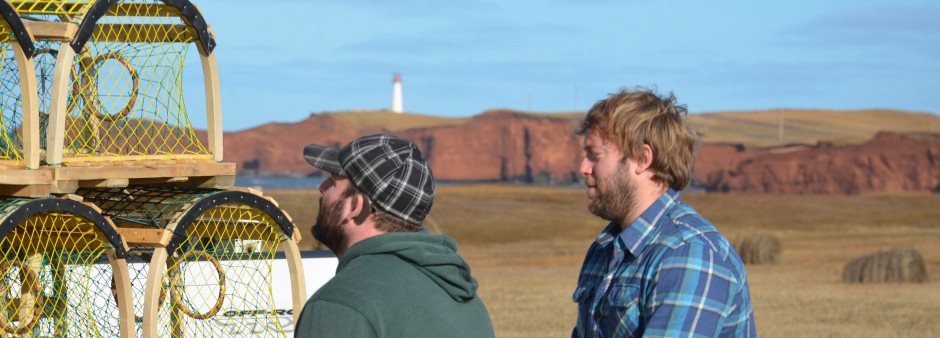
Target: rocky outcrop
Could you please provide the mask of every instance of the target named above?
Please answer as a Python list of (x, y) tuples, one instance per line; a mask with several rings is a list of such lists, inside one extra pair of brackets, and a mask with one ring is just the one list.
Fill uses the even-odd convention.
[[(824, 143), (813, 146), (798, 145), (768, 149), (757, 149), (735, 144), (702, 144), (698, 147), (694, 174), (695, 184), (709, 191), (722, 192), (852, 194), (879, 191), (940, 191), (940, 136), (933, 134), (912, 134), (880, 133), (864, 144), (840, 146)], [(505, 110), (493, 110), (474, 117), (465, 122), (439, 126), (391, 131), (418, 144), (431, 166), (437, 179), (445, 181), (481, 181), (534, 183), (538, 184), (575, 182), (581, 179), (578, 170), (582, 154), (580, 138), (572, 134), (572, 118), (528, 114)], [(256, 128), (225, 134), (225, 161), (237, 163), (240, 174), (304, 176), (317, 173), (302, 158), (302, 146), (312, 143), (340, 146), (359, 136), (388, 131), (375, 127), (359, 127), (333, 114), (315, 114), (299, 123), (271, 123)]]
[(341, 146), (360, 135), (359, 131), (354, 127), (328, 114), (316, 114), (305, 120), (295, 123), (270, 123), (251, 129), (239, 132), (226, 133), (224, 137), (224, 161), (236, 163), (239, 173), (246, 171), (259, 175), (275, 175), (298, 176), (308, 175), (313, 171), (311, 166), (303, 159), (302, 150), (304, 146), (310, 143)]
[(540, 117), (503, 110), (486, 112), (463, 125), (405, 131), (400, 135), (416, 142), (425, 154), (437, 179), (448, 181), (492, 181), (538, 183), (571, 182), (576, 179), (580, 152), (579, 138), (572, 134), (571, 120)]
[(829, 143), (821, 143), (806, 149), (780, 154), (769, 153), (752, 156), (739, 162), (736, 167), (725, 170), (711, 177), (705, 184), (715, 191), (766, 193), (830, 194), (854, 194), (871, 192), (926, 191), (940, 191), (940, 136), (927, 134), (901, 134), (884, 132), (878, 134), (871, 140), (862, 144), (836, 147)]

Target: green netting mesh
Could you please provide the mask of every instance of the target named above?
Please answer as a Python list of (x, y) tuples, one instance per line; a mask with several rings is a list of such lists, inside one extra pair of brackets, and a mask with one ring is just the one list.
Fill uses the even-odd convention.
[(124, 188), (81, 188), (75, 193), (83, 197), (84, 201), (93, 203), (102, 209), (102, 214), (109, 217), (119, 226), (156, 228), (165, 229), (177, 214), (184, 212), (196, 201), (212, 194), (219, 193), (221, 190), (188, 188), (167, 186), (131, 186)]

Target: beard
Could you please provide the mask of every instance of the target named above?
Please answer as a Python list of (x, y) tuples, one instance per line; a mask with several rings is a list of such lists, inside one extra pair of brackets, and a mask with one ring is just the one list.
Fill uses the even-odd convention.
[(586, 181), (588, 185), (595, 185), (595, 192), (594, 196), (589, 195), (589, 203), (588, 208), (591, 213), (608, 221), (627, 222), (626, 218), (630, 213), (635, 203), (635, 194), (632, 182), (628, 173), (627, 165), (622, 163), (616, 171), (605, 177), (598, 179), (587, 177)]
[(321, 205), (317, 217), (317, 221), (312, 229), (312, 233), (315, 239), (330, 249), (338, 257), (342, 256), (348, 244), (348, 236), (343, 232), (342, 225), (342, 210), (341, 199), (325, 206), (321, 197)]

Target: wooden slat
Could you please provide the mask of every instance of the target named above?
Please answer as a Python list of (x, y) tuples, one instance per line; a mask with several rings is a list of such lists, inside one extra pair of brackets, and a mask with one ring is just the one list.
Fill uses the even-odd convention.
[(228, 189), (233, 187), (236, 179), (236, 175), (216, 175), (218, 176), (204, 177), (194, 177), (188, 182), (188, 186), (202, 188), (207, 188)]
[(280, 243), (280, 250), (284, 252), (288, 264), (292, 297), (293, 313), (294, 322), (297, 322), (301, 313), (307, 297), (304, 271), (299, 248), (294, 241), (287, 240)]
[(143, 338), (154, 338), (158, 337), (158, 329), (166, 326), (160, 324), (158, 319), (159, 309), (159, 297), (163, 284), (162, 282), (166, 272), (168, 255), (166, 248), (160, 247), (155, 249), (152, 255), (147, 276), (147, 281), (144, 290), (144, 298), (142, 325), (142, 334)]
[(40, 147), (39, 110), (38, 94), (35, 71), (35, 66), (30, 58), (27, 58), (24, 52), (19, 44), (14, 44), (13, 50), (15, 55), (20, 81), (22, 113), (23, 155), (25, 161), (28, 168), (35, 169), (39, 167), (41, 150)]
[(22, 169), (10, 169), (0, 170), (0, 185), (6, 184), (17, 185), (49, 184), (51, 184), (53, 177), (51, 171), (39, 169), (40, 170), (29, 170), (24, 168)]
[(39, 41), (43, 40), (66, 41), (73, 39), (78, 30), (78, 26), (72, 23), (62, 22), (51, 22), (29, 21), (23, 21), (24, 25), (32, 34), (35, 40)]
[(112, 268), (115, 287), (115, 291), (118, 301), (118, 308), (120, 322), (119, 325), (121, 338), (128, 338), (136, 336), (136, 329), (134, 317), (134, 307), (132, 282), (129, 276), (130, 275), (126, 260), (122, 259), (118, 259), (114, 250), (107, 250), (107, 256)]
[(52, 191), (52, 186), (48, 184), (42, 185), (0, 185), (0, 195), (24, 197), (41, 197), (48, 196)]
[(198, 40), (196, 35), (184, 24), (100, 24), (95, 27), (94, 41), (99, 42), (145, 42), (150, 43), (173, 42), (179, 42), (184, 43)]
[(46, 136), (46, 162), (51, 166), (56, 166), (61, 165), (63, 157), (64, 137), (68, 103), (68, 93), (71, 85), (70, 80), (70, 70), (72, 69), (75, 52), (67, 43), (64, 42), (59, 45), (59, 50), (53, 76), (51, 92), (51, 100), (49, 112), (49, 118)]
[(129, 184), (132, 185), (154, 184), (169, 183), (176, 183), (187, 182), (189, 179), (189, 177), (160, 177), (158, 178), (150, 178), (130, 179)]
[(53, 177), (57, 180), (92, 180), (106, 178), (128, 178), (126, 179), (161, 177), (194, 177), (224, 175), (235, 175), (235, 163), (200, 163), (198, 164), (168, 165), (152, 165), (129, 167), (122, 166), (118, 167), (62, 167), (48, 168), (54, 172)]
[(87, 180), (78, 182), (79, 187), (125, 187), (129, 185), (129, 179), (125, 178), (113, 178), (111, 179), (105, 179)]
[(215, 160), (221, 162), (223, 158), (222, 104), (219, 78), (217, 62), (214, 53), (207, 55), (201, 54), (201, 60), (204, 78), (204, 83), (206, 99), (207, 129), (209, 151)]
[(73, 193), (81, 186), (115, 187), (126, 186), (130, 184), (157, 183), (182, 184), (186, 186), (225, 189), (232, 187), (235, 181), (235, 163), (225, 163), (206, 162), (202, 163), (131, 166), (44, 167), (33, 170), (22, 168), (0, 170), (0, 195), (31, 197), (42, 197), (53, 193), (62, 194)]
[(117, 231), (129, 245), (164, 247), (169, 243), (172, 237), (172, 232), (164, 229), (136, 228), (116, 228)]
[[(213, 161), (210, 155), (206, 154), (191, 154), (189, 155), (179, 154), (173, 155), (139, 155), (119, 156), (115, 155), (97, 156), (74, 156), (62, 157), (62, 163), (69, 165), (77, 165), (81, 163), (93, 163), (87, 165), (111, 166), (115, 163), (122, 165), (137, 165), (141, 166), (155, 164), (169, 164), (212, 163), (218, 161)], [(158, 163), (162, 161), (166, 163)]]

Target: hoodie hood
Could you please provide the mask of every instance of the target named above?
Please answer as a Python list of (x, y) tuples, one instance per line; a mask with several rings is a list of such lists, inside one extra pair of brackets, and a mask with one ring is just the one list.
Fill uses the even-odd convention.
[(413, 266), (427, 276), (456, 301), (461, 302), (466, 302), (471, 300), (475, 297), (478, 286), (477, 281), (472, 276), (468, 264), (457, 253), (455, 240), (443, 235), (433, 235), (426, 232), (414, 233), (388, 233), (366, 239), (354, 244), (343, 256), (340, 260), (337, 268), (337, 272), (341, 271), (349, 262), (360, 256), (379, 254), (388, 254), (396, 256)]

